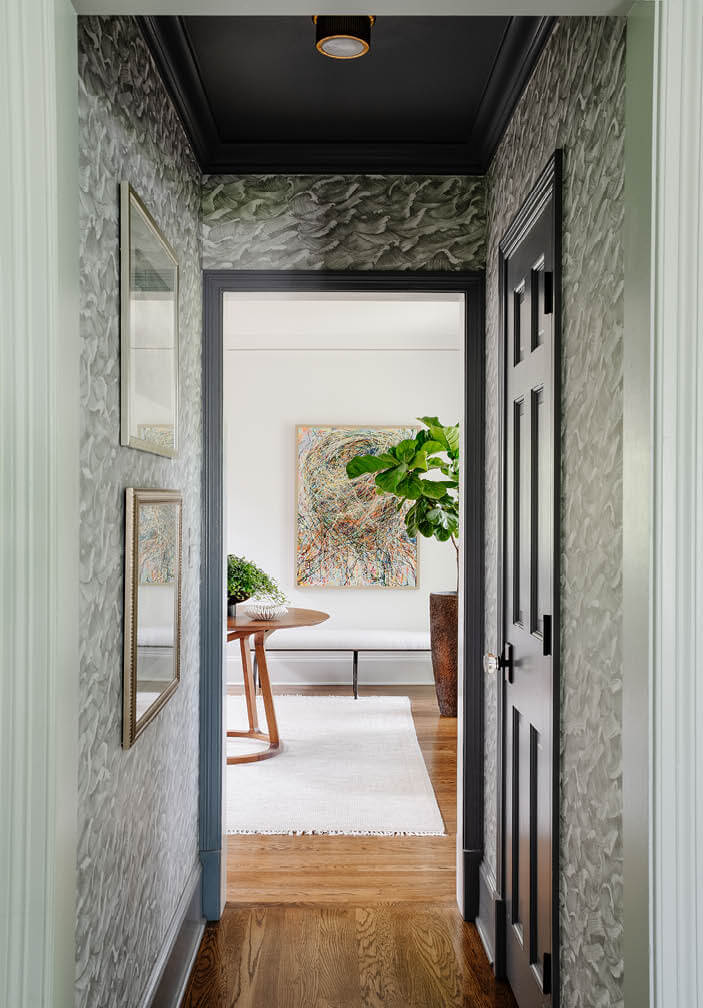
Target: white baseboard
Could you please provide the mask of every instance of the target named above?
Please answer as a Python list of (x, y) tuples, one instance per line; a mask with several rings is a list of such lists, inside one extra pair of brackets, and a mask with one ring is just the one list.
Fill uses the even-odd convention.
[[(322, 652), (278, 652), (268, 651), (267, 662), (272, 683), (278, 685), (350, 685), (352, 680), (352, 653)], [(359, 654), (359, 684), (361, 688), (372, 685), (430, 685), (434, 683), (430, 654), (392, 653), (363, 653)], [(227, 682), (234, 685), (242, 685), (242, 665), (238, 656), (229, 655), (227, 659)]]

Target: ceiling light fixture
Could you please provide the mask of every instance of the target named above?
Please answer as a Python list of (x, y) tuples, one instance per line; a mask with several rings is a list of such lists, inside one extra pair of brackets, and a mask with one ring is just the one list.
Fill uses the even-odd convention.
[(371, 15), (313, 15), (313, 21), (316, 27), (316, 47), (319, 52), (331, 58), (344, 60), (357, 58), (369, 52), (371, 27), (375, 21), (375, 17)]

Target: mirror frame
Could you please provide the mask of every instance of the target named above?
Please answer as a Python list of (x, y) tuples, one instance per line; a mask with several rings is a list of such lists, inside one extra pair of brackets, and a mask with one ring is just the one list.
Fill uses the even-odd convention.
[[(146, 207), (129, 182), (121, 181), (120, 186), (120, 283), (121, 373), (121, 445), (171, 458), (176, 457), (178, 452), (179, 426), (180, 343), (179, 338), (179, 264), (174, 252)], [(157, 443), (140, 439), (131, 435), (130, 387), (132, 376), (130, 330), (131, 316), (131, 221), (132, 201), (140, 213), (167, 255), (172, 261), (175, 268), (174, 312), (174, 379), (173, 398), (174, 406), (173, 429), (173, 449), (166, 449)]]
[[(123, 721), (122, 744), (125, 749), (130, 748), (142, 732), (156, 716), (176, 690), (180, 682), (182, 568), (182, 532), (183, 518), (182, 493), (172, 490), (127, 488), (125, 492), (124, 636), (123, 695)], [(152, 504), (157, 503), (176, 503), (178, 507), (178, 540), (177, 544), (178, 568), (176, 593), (175, 658), (175, 671), (174, 678), (159, 697), (144, 713), (138, 721), (136, 717), (137, 679), (138, 574), (139, 510), (141, 504)]]

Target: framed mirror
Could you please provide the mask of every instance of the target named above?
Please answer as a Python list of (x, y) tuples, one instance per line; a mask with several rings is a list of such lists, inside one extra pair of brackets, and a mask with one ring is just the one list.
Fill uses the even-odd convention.
[(177, 453), (179, 343), (178, 338), (178, 265), (175, 255), (140, 199), (126, 181), (120, 184), (121, 213), (120, 220), (121, 288), (121, 444), (171, 458)]
[(181, 583), (182, 543), (182, 496), (178, 491), (128, 488), (126, 492), (125, 543), (125, 589), (123, 701), (123, 748), (129, 748), (178, 687), (180, 674)]

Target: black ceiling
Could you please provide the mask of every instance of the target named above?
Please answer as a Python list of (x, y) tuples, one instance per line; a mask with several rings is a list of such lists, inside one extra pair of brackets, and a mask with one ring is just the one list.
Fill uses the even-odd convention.
[(204, 173), (352, 171), (356, 172), (479, 173), (485, 171), (551, 28), (552, 18), (518, 17), (379, 17), (373, 29), (370, 54), (354, 61), (329, 60), (315, 50), (311, 17), (196, 16), (140, 18), (140, 26), (188, 131)]

